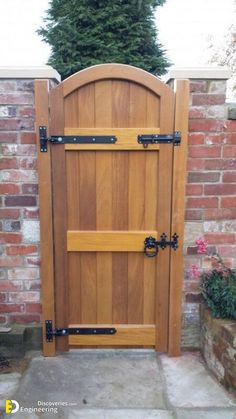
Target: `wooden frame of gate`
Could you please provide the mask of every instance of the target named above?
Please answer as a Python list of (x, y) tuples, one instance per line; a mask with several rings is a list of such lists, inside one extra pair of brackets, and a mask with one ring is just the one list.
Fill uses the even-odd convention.
[[(60, 312), (57, 316), (57, 321), (61, 322), (61, 327), (66, 327), (65, 321), (67, 306), (67, 301), (65, 297), (67, 294), (66, 283), (62, 281), (66, 271), (65, 246), (63, 239), (63, 234), (54, 236), (54, 231), (60, 229), (64, 234), (66, 230), (64, 214), (59, 212), (53, 214), (53, 203), (55, 199), (63, 199), (65, 191), (65, 184), (62, 178), (60, 183), (61, 196), (53, 197), (52, 178), (51, 169), (58, 174), (66, 164), (60, 156), (60, 149), (63, 145), (57, 146), (56, 158), (51, 162), (50, 146), (47, 153), (40, 153), (39, 126), (50, 127), (50, 135), (58, 134), (59, 127), (63, 133), (64, 125), (63, 104), (62, 99), (71, 93), (74, 89), (87, 84), (96, 80), (101, 80), (110, 78), (128, 80), (144, 86), (159, 95), (165, 98), (165, 106), (162, 106), (162, 120), (168, 124), (168, 102), (171, 103), (171, 89), (149, 73), (126, 65), (114, 64), (106, 64), (92, 67), (75, 74), (63, 82), (50, 93), (50, 104), (49, 100), (49, 84), (47, 80), (35, 80), (36, 127), (38, 152), (40, 219), (41, 243), (41, 262), (43, 321), (44, 356), (54, 356), (56, 351), (55, 341), (47, 342), (45, 338), (45, 320), (50, 319), (55, 324), (55, 285), (62, 290), (59, 303), (61, 308)], [(168, 330), (167, 351), (170, 356), (176, 356), (180, 355), (181, 338), (183, 255), (184, 216), (185, 184), (188, 126), (189, 80), (177, 80), (175, 87), (175, 108), (174, 131), (181, 131), (181, 147), (174, 147), (173, 156), (171, 225), (171, 235), (177, 233), (179, 237), (179, 246), (178, 251), (170, 250), (170, 268), (168, 312)], [(56, 344), (58, 350), (68, 350), (67, 338), (60, 338), (60, 343)], [(54, 113), (49, 116), (49, 108), (53, 105)], [(165, 350), (160, 343), (159, 350)], [(55, 276), (57, 280), (57, 285), (55, 283)]]

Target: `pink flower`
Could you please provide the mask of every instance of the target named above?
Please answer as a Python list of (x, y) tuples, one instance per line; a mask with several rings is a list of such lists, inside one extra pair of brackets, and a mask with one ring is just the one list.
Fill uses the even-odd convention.
[(190, 277), (193, 279), (197, 279), (199, 278), (201, 274), (197, 265), (193, 265), (191, 266)]
[(196, 243), (198, 249), (197, 252), (199, 254), (205, 254), (207, 251), (207, 247), (208, 243), (204, 238), (200, 238), (194, 242)]

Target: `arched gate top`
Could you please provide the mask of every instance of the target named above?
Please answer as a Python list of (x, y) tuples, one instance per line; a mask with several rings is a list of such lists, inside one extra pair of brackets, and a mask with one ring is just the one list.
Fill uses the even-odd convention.
[(108, 79), (119, 79), (131, 81), (139, 84), (147, 88), (153, 92), (160, 97), (168, 92), (172, 92), (172, 90), (155, 76), (143, 70), (129, 65), (121, 64), (110, 64), (102, 64), (90, 67), (80, 71), (71, 76), (63, 81), (61, 84), (63, 88), (63, 92), (64, 98), (75, 90), (85, 85), (96, 81)]

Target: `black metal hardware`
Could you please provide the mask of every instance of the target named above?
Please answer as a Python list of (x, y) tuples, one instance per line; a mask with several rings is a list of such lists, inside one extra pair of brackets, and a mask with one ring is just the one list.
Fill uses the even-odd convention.
[(156, 256), (158, 252), (158, 248), (160, 248), (163, 250), (168, 246), (169, 246), (175, 250), (178, 248), (178, 236), (175, 232), (173, 236), (172, 235), (172, 240), (168, 241), (167, 239), (167, 235), (164, 233), (160, 236), (160, 240), (158, 241), (153, 237), (151, 236), (146, 238), (144, 242), (144, 254), (149, 257), (154, 257)]
[(52, 320), (47, 320), (45, 321), (46, 333), (46, 341), (48, 342), (52, 342), (54, 336), (58, 336), (79, 335), (112, 335), (116, 333), (118, 331), (114, 328), (85, 328), (81, 327), (75, 328), (57, 328), (53, 330)]
[(138, 135), (137, 139), (138, 143), (143, 144), (143, 148), (147, 148), (149, 144), (155, 144), (168, 143), (172, 143), (175, 145), (180, 145), (181, 141), (181, 133), (178, 131), (177, 131), (172, 134), (163, 135), (161, 134), (152, 134), (142, 135)]
[[(157, 243), (154, 237), (150, 236), (151, 237), (147, 237), (144, 242), (144, 252), (146, 256), (151, 257), (155, 257), (157, 255), (158, 249), (157, 245), (155, 244)], [(154, 249), (153, 251), (149, 251), (152, 249)]]
[(40, 126), (39, 129), (40, 144), (40, 148), (41, 152), (47, 152), (47, 142), (50, 142), (54, 144), (66, 144), (64, 143), (73, 144), (113, 144), (117, 141), (116, 137), (111, 135), (107, 136), (55, 136), (47, 137), (47, 130), (46, 126)]
[(39, 129), (40, 146), (40, 151), (43, 152), (47, 152), (47, 140), (48, 142), (47, 135), (47, 130), (45, 126), (40, 126)]

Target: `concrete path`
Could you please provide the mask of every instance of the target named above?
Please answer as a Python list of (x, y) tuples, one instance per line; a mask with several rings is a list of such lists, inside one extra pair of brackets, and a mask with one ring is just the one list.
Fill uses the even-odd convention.
[(64, 419), (191, 419), (236, 419), (236, 401), (209, 374), (200, 358), (197, 354), (186, 354), (178, 358), (169, 358), (164, 355), (158, 355), (154, 352), (142, 350), (83, 350), (77, 351), (73, 350), (68, 353), (52, 358), (44, 358), (40, 356), (33, 359), (28, 369), (19, 382), (19, 375), (15, 376), (15, 387), (13, 374), (5, 374), (4, 387), (0, 379), (0, 399), (15, 399), (19, 404), (20, 408), (17, 413), (4, 415), (6, 418), (33, 419), (59, 418)]

